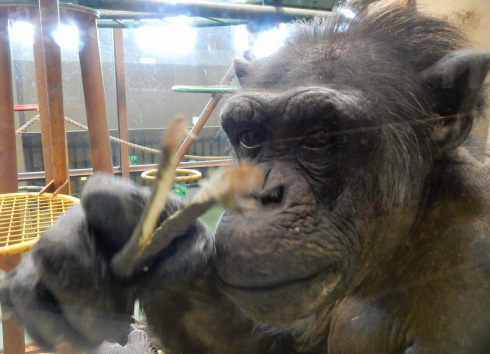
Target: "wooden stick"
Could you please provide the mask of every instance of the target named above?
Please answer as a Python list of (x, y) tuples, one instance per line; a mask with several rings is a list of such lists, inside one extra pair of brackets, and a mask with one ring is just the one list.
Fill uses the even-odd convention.
[(157, 174), (157, 182), (149, 203), (145, 209), (130, 239), (120, 252), (116, 254), (111, 262), (111, 268), (114, 274), (123, 278), (128, 278), (132, 276), (135, 270), (141, 270), (152, 258), (177, 237), (181, 236), (189, 226), (193, 222), (216, 203), (221, 203), (226, 207), (237, 207), (241, 208), (250, 207), (254, 204), (251, 198), (242, 198), (246, 195), (259, 188), (263, 185), (263, 175), (256, 167), (248, 163), (222, 169), (211, 175), (211, 179), (200, 190), (189, 204), (169, 217), (158, 228), (156, 224), (161, 213), (164, 209), (170, 189), (174, 182), (175, 170), (179, 161), (175, 155), (180, 141), (181, 132), (185, 130), (181, 119), (165, 134), (162, 145), (162, 157)]
[(263, 185), (263, 175), (256, 167), (250, 164), (242, 164), (237, 166), (223, 168), (214, 173), (211, 177), (209, 181), (205, 183), (189, 204), (166, 219), (154, 232), (148, 243), (138, 252), (135, 267), (136, 270), (141, 270), (150, 263), (151, 259), (167, 246), (176, 238), (180, 236), (186, 231), (190, 224), (203, 214), (215, 204), (220, 203), (229, 208), (252, 208), (256, 205), (254, 199), (243, 197), (248, 195), (259, 188)]
[(129, 240), (121, 251), (116, 254), (111, 262), (112, 271), (119, 277), (130, 277), (134, 269), (134, 263), (138, 254), (143, 246), (148, 243), (155, 228), (160, 214), (165, 208), (167, 197), (174, 182), (175, 172), (178, 162), (175, 156), (180, 142), (187, 133), (186, 124), (184, 117), (179, 117), (172, 125), (163, 136), (161, 160), (157, 174), (157, 181), (150, 200)]

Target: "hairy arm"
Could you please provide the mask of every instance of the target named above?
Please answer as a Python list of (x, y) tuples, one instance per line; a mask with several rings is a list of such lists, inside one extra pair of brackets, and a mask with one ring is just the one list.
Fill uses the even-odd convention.
[[(148, 191), (129, 182), (102, 175), (95, 175), (88, 183), (82, 196), (82, 205), (75, 208), (59, 219), (42, 237), (30, 254), (8, 276), (1, 288), (2, 306), (21, 322), (38, 345), (46, 349), (67, 346), (91, 350), (105, 340), (126, 344), (135, 302), (138, 298), (150, 324), (168, 353), (267, 353), (274, 346), (275, 338), (254, 329), (254, 324), (239, 313), (231, 302), (221, 295), (213, 284), (211, 271), (214, 254), (214, 236), (200, 220), (190, 224), (187, 230), (161, 251), (149, 266), (129, 279), (116, 278), (110, 269), (111, 259), (129, 238), (149, 197)], [(182, 206), (180, 201), (172, 199), (167, 202), (166, 210), (160, 216), (161, 221)]]

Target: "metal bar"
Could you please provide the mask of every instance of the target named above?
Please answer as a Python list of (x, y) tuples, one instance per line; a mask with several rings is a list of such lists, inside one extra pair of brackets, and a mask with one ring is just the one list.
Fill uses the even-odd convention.
[[(51, 130), (49, 116), (49, 106), (46, 88), (46, 78), (44, 58), (44, 53), (39, 12), (39, 7), (29, 7), (31, 21), (34, 27), (34, 39), (33, 50), (35, 66), (38, 100), (38, 108), (40, 116), (42, 149), (43, 155), (43, 161), (45, 173), (45, 180), (47, 184), (53, 180), (53, 162), (51, 136)], [(52, 185), (46, 192), (53, 192), (54, 190)]]
[[(192, 128), (190, 133), (184, 141), (178, 151), (176, 155), (179, 161), (183, 158), (199, 133), (216, 107), (220, 100), (222, 96), (221, 94), (213, 94), (202, 112), (199, 117), (197, 122)], [(224, 77), (220, 83), (220, 85), (228, 85), (233, 79), (235, 74), (233, 65), (231, 65)]]
[[(122, 29), (113, 29), (114, 50), (115, 64), (116, 88), (116, 93), (118, 120), (119, 138), (126, 141), (129, 141), (127, 119), (126, 90), (125, 81), (124, 53), (123, 34)], [(128, 146), (120, 143), (120, 164), (123, 178), (129, 178), (129, 157)]]
[(98, 34), (96, 24), (97, 13), (82, 12), (78, 12), (74, 14), (80, 30), (80, 41), (83, 43), (79, 55), (87, 118), (87, 121), (91, 151), (92, 165), (95, 171), (103, 171), (111, 173), (113, 168), (107, 116), (106, 111), (101, 62), (99, 47)]
[(60, 48), (54, 40), (52, 33), (57, 30), (60, 21), (59, 16), (59, 5), (57, 0), (39, 0), (39, 5), (40, 21), (41, 27), (45, 69), (47, 113), (51, 131), (51, 141), (53, 164), (53, 176), (55, 190), (64, 185), (65, 186), (61, 192), (65, 194), (70, 194), (70, 185), (64, 183), (68, 178), (68, 157), (65, 128), (63, 101), (61, 61), (61, 55)]
[(316, 16), (328, 16), (331, 12), (325, 11), (291, 8), (238, 4), (210, 2), (195, 0), (191, 0), (183, 2), (176, 2), (172, 0), (78, 0), (79, 5), (100, 9), (129, 11), (137, 13), (142, 12), (160, 14), (167, 16), (183, 15), (197, 17), (205, 17), (235, 19), (246, 20), (264, 20), (276, 22), (287, 22), (294, 19), (301, 18), (312, 18)]
[[(148, 19), (159, 19), (165, 21), (166, 14), (158, 13), (131, 12), (125, 11), (118, 11), (99, 9), (100, 16), (100, 20), (134, 20), (136, 21)], [(201, 18), (196, 20), (196, 22), (217, 22), (225, 24), (232, 24), (237, 22), (244, 23), (248, 22), (244, 20), (237, 20), (206, 18)]]

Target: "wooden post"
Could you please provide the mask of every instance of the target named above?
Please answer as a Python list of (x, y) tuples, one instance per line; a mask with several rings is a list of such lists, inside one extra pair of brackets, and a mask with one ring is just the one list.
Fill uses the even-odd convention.
[[(40, 101), (40, 105), (47, 103), (47, 107), (46, 111), (48, 115), (51, 132), (51, 149), (53, 164), (53, 170), (54, 188), (64, 194), (70, 194), (70, 183), (65, 183), (69, 178), (68, 156), (64, 116), (61, 63), (61, 54), (59, 45), (56, 43), (52, 35), (58, 28), (59, 24), (59, 7), (58, 0), (39, 0), (39, 9), (44, 59), (46, 92), (46, 102)], [(38, 85), (44, 84), (39, 82)]]
[[(8, 193), (17, 192), (18, 187), (17, 176), (16, 144), (15, 137), (15, 126), (13, 106), (12, 73), (10, 45), (8, 30), (8, 8), (0, 8), (0, 114), (0, 193)], [(4, 354), (19, 354), (24, 353), (25, 347), (23, 329), (13, 320), (2, 316), (2, 320), (4, 347)], [(20, 255), (12, 255), (14, 256), (0, 257), (0, 268), (5, 271), (9, 271), (17, 266), (20, 259)]]
[(0, 8), (0, 97), (0, 193), (17, 192), (17, 166), (16, 153), (15, 126), (13, 106), (11, 61), (10, 44), (8, 30), (8, 10), (5, 8)]
[(88, 130), (91, 148), (92, 164), (94, 172), (97, 171), (113, 172), (111, 149), (110, 144), (108, 123), (106, 111), (102, 72), (96, 19), (98, 17), (97, 12), (81, 11), (76, 13), (77, 23), (80, 29), (80, 34), (81, 48), (79, 54), (86, 109)]
[[(34, 39), (33, 50), (35, 66), (39, 110), (41, 129), (41, 134), (43, 158), (46, 186), (54, 179), (51, 135), (51, 131), (49, 113), (49, 104), (47, 95), (46, 76), (44, 58), (44, 52), (39, 14), (39, 7), (29, 7), (31, 21), (34, 27), (35, 38)], [(47, 192), (55, 192), (54, 183), (48, 187)]]
[[(125, 82), (124, 52), (123, 35), (122, 29), (115, 28), (113, 29), (114, 49), (115, 63), (116, 85), (117, 106), (118, 116), (118, 126), (120, 139), (127, 141), (129, 140), (128, 132), (127, 119), (126, 91)], [(121, 144), (120, 147), (120, 163), (122, 175), (125, 178), (129, 178), (129, 157), (128, 146)]]

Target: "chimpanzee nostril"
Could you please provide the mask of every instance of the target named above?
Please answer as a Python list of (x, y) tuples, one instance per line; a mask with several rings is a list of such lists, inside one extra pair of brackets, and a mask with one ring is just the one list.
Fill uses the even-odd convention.
[(258, 196), (258, 198), (262, 205), (266, 206), (272, 204), (278, 204), (282, 202), (284, 195), (284, 188), (283, 186), (279, 186), (272, 189), (262, 191)]

